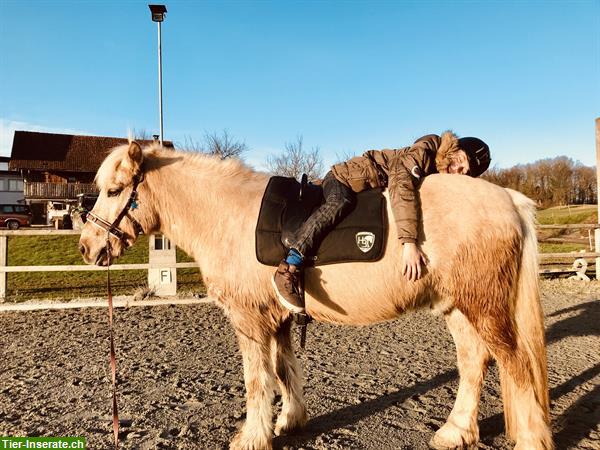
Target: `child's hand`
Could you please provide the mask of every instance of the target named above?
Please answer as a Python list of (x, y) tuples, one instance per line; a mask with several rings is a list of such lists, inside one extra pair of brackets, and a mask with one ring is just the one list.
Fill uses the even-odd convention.
[(422, 273), (421, 264), (426, 265), (427, 263), (426, 256), (415, 243), (407, 243), (409, 242), (403, 244), (402, 265), (402, 274), (410, 281), (415, 281), (419, 279)]

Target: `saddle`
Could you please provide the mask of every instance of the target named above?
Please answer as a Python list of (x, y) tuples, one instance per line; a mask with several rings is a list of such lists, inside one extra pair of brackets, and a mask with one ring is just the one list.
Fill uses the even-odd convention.
[[(271, 177), (264, 192), (256, 228), (256, 254), (258, 261), (265, 265), (276, 266), (287, 255), (287, 250), (283, 243), (285, 237), (294, 234), (315, 209), (324, 202), (322, 187), (308, 182), (305, 174), (300, 183), (294, 178), (277, 176)], [(305, 260), (306, 264), (315, 266), (335, 263), (377, 261), (383, 256), (387, 234), (387, 221), (385, 199), (381, 189), (372, 189), (356, 194), (355, 208), (329, 232)]]

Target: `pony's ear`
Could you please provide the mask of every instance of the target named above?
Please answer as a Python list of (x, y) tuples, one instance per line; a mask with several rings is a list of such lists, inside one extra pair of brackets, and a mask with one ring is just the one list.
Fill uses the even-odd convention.
[(127, 157), (127, 162), (133, 172), (138, 172), (142, 164), (143, 157), (143, 153), (140, 145), (135, 141), (131, 141), (128, 148)]

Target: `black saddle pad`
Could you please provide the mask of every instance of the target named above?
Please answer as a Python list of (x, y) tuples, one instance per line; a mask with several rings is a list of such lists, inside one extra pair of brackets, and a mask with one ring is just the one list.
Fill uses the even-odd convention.
[[(265, 265), (277, 266), (288, 251), (282, 243), (282, 235), (295, 232), (311, 213), (322, 204), (324, 200), (321, 187), (309, 183), (302, 187), (302, 194), (300, 199), (301, 184), (293, 178), (275, 176), (270, 179), (263, 196), (256, 231), (256, 258)], [(331, 231), (325, 236), (312, 257), (312, 264), (317, 265), (357, 261), (375, 261), (380, 259), (383, 255), (387, 233), (387, 222), (385, 200), (381, 189), (372, 189), (357, 194), (354, 209)]]

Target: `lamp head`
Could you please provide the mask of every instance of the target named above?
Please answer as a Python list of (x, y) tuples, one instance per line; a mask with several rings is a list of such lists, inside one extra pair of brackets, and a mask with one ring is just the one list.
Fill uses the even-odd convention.
[(157, 22), (163, 22), (166, 14), (167, 10), (165, 5), (148, 5), (151, 11), (151, 13), (152, 21)]

